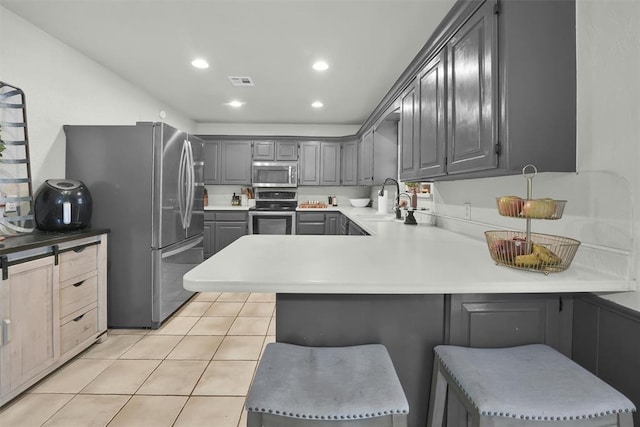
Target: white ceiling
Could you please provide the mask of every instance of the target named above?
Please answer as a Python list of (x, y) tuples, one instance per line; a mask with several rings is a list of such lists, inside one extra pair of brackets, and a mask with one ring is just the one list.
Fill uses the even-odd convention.
[[(0, 0), (1, 5), (116, 73), (197, 122), (214, 123), (362, 124), (425, 43), (437, 25), (453, 5), (453, 0), (113, 0)], [(251, 76), (256, 87), (232, 87), (226, 76)], [(310, 67), (320, 57), (330, 64), (330, 69), (320, 74)], [(212, 65), (206, 70), (195, 69), (189, 63), (196, 57), (204, 58)], [(242, 108), (234, 109), (224, 104), (234, 99), (247, 103)], [(316, 100), (322, 101), (325, 107), (317, 111), (309, 105)]]

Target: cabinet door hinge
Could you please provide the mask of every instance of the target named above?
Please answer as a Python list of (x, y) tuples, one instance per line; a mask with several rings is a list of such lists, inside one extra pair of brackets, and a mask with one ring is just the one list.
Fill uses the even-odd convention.
[(494, 5), (494, 14), (499, 15), (501, 11), (501, 7), (500, 2), (501, 1), (497, 0), (495, 4)]
[(501, 147), (501, 143), (499, 140), (495, 145), (495, 154), (499, 156), (501, 155), (502, 148)]

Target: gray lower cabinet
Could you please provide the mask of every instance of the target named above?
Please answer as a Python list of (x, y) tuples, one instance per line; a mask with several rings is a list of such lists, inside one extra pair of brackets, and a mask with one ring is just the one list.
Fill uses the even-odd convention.
[(245, 211), (240, 212), (230, 211), (207, 211), (205, 214), (204, 237), (204, 257), (207, 258), (218, 252), (239, 238), (248, 233), (248, 215)]
[[(573, 297), (565, 295), (541, 294), (463, 294), (449, 296), (449, 311), (448, 328), (445, 332), (445, 339), (448, 344), (470, 347), (491, 348), (514, 346), (536, 343), (544, 343), (571, 357), (573, 314)], [(447, 425), (453, 427), (466, 426), (467, 412), (451, 391), (448, 395), (447, 418)]]
[(299, 178), (299, 185), (340, 185), (340, 179), (341, 161), (340, 163), (341, 143), (334, 142), (306, 141), (300, 143)]
[(341, 214), (337, 212), (298, 212), (296, 216), (297, 220), (296, 229), (296, 233), (300, 235), (335, 235), (339, 234), (339, 219)]
[[(573, 304), (573, 297), (551, 294), (529, 295), (506, 294), (424, 295), (367, 295), (277, 294), (276, 301), (278, 320), (276, 327), (276, 341), (309, 346), (345, 346), (369, 343), (381, 343), (387, 347), (410, 405), (409, 426), (426, 426), (433, 360), (433, 349), (436, 345), (449, 344), (484, 347), (509, 346), (532, 343), (545, 343), (566, 354), (570, 354)], [(448, 426), (466, 426), (466, 416), (454, 396), (449, 396)], [(633, 331), (636, 326), (627, 323), (625, 331)], [(638, 366), (635, 360), (629, 362), (628, 367)], [(634, 372), (632, 367), (625, 375), (632, 376)], [(610, 340), (611, 334), (601, 339)], [(592, 340), (598, 335), (590, 334)]]

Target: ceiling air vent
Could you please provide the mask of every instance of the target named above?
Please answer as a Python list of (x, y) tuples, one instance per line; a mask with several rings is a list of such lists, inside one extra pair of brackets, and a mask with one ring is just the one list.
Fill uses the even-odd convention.
[(234, 87), (235, 86), (254, 86), (254, 83), (251, 77), (246, 77), (228, 76), (228, 78)]

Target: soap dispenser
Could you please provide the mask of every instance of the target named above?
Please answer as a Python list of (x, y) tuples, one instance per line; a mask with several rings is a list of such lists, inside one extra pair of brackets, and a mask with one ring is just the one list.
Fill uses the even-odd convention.
[(405, 219), (404, 224), (407, 225), (417, 225), (417, 222), (414, 216), (414, 210), (408, 210)]

